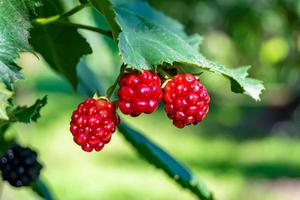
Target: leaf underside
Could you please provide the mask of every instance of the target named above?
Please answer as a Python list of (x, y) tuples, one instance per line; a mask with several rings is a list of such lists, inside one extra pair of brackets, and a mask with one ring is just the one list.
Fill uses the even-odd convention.
[(183, 27), (180, 23), (151, 8), (146, 2), (137, 0), (113, 0), (111, 1), (116, 17), (116, 21), (119, 25), (121, 30), (119, 34), (119, 40), (118, 44), (120, 51), (120, 53), (125, 63), (137, 69), (151, 69), (156, 66), (165, 63), (173, 64), (175, 62), (198, 67), (212, 72), (216, 72), (221, 74), (228, 78), (231, 82), (231, 88), (234, 93), (244, 93), (256, 100), (260, 100), (259, 96), (264, 88), (261, 81), (250, 78), (248, 78), (248, 66), (237, 68), (236, 69), (228, 68), (220, 64), (215, 63), (205, 58), (199, 51), (199, 45), (202, 39), (197, 35), (189, 36), (184, 32)]

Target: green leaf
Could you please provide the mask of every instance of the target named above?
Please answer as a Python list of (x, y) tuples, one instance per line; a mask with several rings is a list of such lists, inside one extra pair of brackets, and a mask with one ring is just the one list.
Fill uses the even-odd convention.
[(52, 196), (50, 191), (49, 190), (47, 186), (42, 180), (38, 179), (32, 186), (32, 190), (40, 196), (46, 200), (54, 200), (53, 196)]
[(8, 104), (7, 100), (13, 95), (8, 89), (12, 91), (14, 82), (22, 78), (20, 71), (20, 67), (14, 61), (19, 58), (19, 51), (32, 51), (28, 42), (29, 33), (28, 31), (31, 26), (29, 18), (29, 14), (34, 11), (35, 6), (39, 5), (39, 1), (35, 0), (0, 0), (0, 120), (8, 120), (8, 117), (6, 111)]
[(35, 103), (31, 106), (30, 107), (24, 106), (15, 108), (11, 113), (11, 120), (24, 123), (29, 123), (33, 121), (36, 122), (37, 120), (40, 116), (40, 112), (41, 108), (45, 106), (47, 103), (47, 96), (45, 96), (41, 99), (37, 99)]
[(148, 160), (150, 163), (163, 170), (173, 179), (181, 185), (182, 187), (187, 188), (200, 198), (200, 199), (205, 200), (213, 200), (214, 198), (211, 192), (209, 192), (205, 185), (197, 180), (189, 170), (178, 161), (151, 141), (147, 138), (135, 130), (131, 128), (124, 123), (121, 123), (118, 127), (118, 129), (124, 136), (144, 158)]
[(12, 96), (12, 92), (6, 89), (5, 85), (4, 84), (0, 82), (0, 121), (3, 120), (7, 120), (9, 119), (7, 113), (6, 109), (9, 104), (8, 103), (8, 99)]
[(23, 78), (20, 72), (20, 68), (16, 65), (15, 61), (19, 56), (19, 51), (31, 51), (30, 44), (29, 46), (28, 39), (29, 35), (28, 31), (31, 26), (29, 18), (29, 13), (34, 10), (34, 7), (39, 4), (37, 0), (0, 0), (0, 80), (4, 82), (9, 89), (13, 89), (13, 83), (17, 80)]
[(208, 60), (203, 55), (199, 53), (199, 45), (201, 41), (199, 36), (195, 35), (189, 37), (183, 30), (183, 26), (176, 21), (153, 9), (145, 1), (132, 0), (128, 1), (122, 0), (111, 0), (116, 17), (116, 21), (119, 25), (122, 32), (119, 33), (119, 41), (118, 45), (124, 62), (138, 69), (151, 69), (155, 66), (165, 63), (173, 64), (175, 62), (193, 66), (213, 72), (219, 73), (230, 79), (232, 84), (231, 88), (233, 92), (244, 93), (250, 96), (256, 100), (259, 100), (259, 95), (264, 88), (262, 82), (254, 79), (248, 78), (247, 67), (232, 69)]
[[(88, 54), (92, 53), (92, 50), (84, 37), (79, 34), (76, 28), (72, 27), (65, 26), (62, 24), (56, 23), (46, 25), (37, 25), (32, 29), (30, 33), (31, 37), (30, 39), (30, 43), (34, 48), (35, 51), (39, 52), (54, 70), (59, 73), (66, 77), (74, 88), (76, 88), (78, 80), (76, 72), (76, 67), (79, 60), (82, 56)], [(44, 6), (40, 7), (37, 11), (39, 17), (47, 17), (55, 15), (63, 12), (60, 3), (56, 0), (42, 0)]]
[(101, 94), (101, 95), (105, 95), (105, 90), (103, 87), (101, 78), (98, 78), (100, 77), (96, 75), (92, 68), (89, 67), (83, 59), (81, 59), (81, 60), (77, 66), (77, 73), (79, 77), (79, 81), (80, 80), (77, 88), (77, 92), (82, 95), (87, 97), (91, 97), (92, 96), (97, 92)]
[(112, 5), (109, 0), (90, 0), (90, 1), (95, 8), (101, 13), (104, 15), (108, 23), (110, 24), (113, 35), (115, 41), (117, 41), (118, 35), (120, 31), (121, 31), (119, 26), (118, 25), (115, 21), (115, 14), (113, 11)]

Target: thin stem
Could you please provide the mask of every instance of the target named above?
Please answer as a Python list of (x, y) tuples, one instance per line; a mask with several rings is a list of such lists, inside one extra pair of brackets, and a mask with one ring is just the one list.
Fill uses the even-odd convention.
[(122, 76), (125, 71), (127, 65), (124, 63), (122, 63), (120, 70), (120, 72), (117, 78), (113, 84), (113, 85), (108, 88), (107, 91), (107, 98), (110, 99), (119, 81), (121, 76)]
[(90, 5), (90, 3), (83, 3), (85, 4), (81, 4), (77, 6), (76, 6), (70, 10), (65, 13), (62, 14), (59, 19), (63, 19), (68, 17), (78, 12), (86, 7), (89, 7)]
[(60, 20), (55, 22), (58, 24), (59, 24), (67, 26), (76, 28), (81, 29), (83, 29), (91, 31), (96, 32), (109, 37), (112, 38), (112, 32), (110, 31), (103, 30), (99, 28), (86, 25), (82, 24), (74, 23), (66, 21)]
[(94, 27), (82, 24), (74, 23), (62, 20), (78, 12), (84, 8), (90, 6), (90, 4), (88, 3), (84, 3), (77, 6), (76, 6), (70, 10), (60, 15), (56, 15), (45, 18), (37, 18), (33, 20), (32, 19), (32, 23), (38, 25), (45, 25), (53, 23), (61, 24), (67, 26), (73, 27), (75, 28), (88, 30), (102, 34), (107, 36), (111, 38), (113, 38), (112, 32), (103, 30), (96, 27)]
[(201, 72), (197, 73), (192, 73), (193, 76), (201, 77), (200, 76), (205, 72)]
[(171, 75), (164, 70), (165, 69), (159, 68), (158, 69), (159, 73), (164, 76), (165, 79), (171, 79), (172, 77), (172, 75)]
[(89, 3), (85, 3), (76, 6), (70, 10), (60, 15), (56, 15), (44, 18), (37, 18), (33, 20), (32, 19), (32, 23), (38, 24), (40, 25), (44, 25), (48, 24), (53, 23), (59, 20), (64, 19), (78, 12), (84, 8), (90, 6), (90, 4)]

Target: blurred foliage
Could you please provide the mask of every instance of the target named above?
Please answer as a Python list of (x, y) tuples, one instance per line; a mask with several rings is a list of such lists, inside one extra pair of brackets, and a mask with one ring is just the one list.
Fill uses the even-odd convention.
[[(254, 103), (251, 99), (234, 94), (229, 94), (228, 83), (219, 77), (204, 72), (200, 77), (211, 93), (212, 99), (209, 116), (198, 126), (186, 128), (182, 131), (172, 127), (171, 123), (164, 115), (162, 107), (152, 115), (146, 115), (136, 119), (125, 118), (128, 123), (135, 121), (134, 127), (144, 132), (149, 137), (192, 168), (199, 176), (208, 181), (208, 186), (214, 188), (217, 199), (232, 200), (266, 200), (299, 199), (300, 155), (299, 137), (300, 129), (300, 25), (300, 1), (290, 0), (264, 0), (258, 1), (242, 0), (238, 1), (204, 0), (168, 0), (162, 1), (150, 0), (151, 5), (182, 22), (189, 34), (200, 33), (204, 38), (201, 49), (208, 58), (233, 66), (252, 64), (251, 74), (265, 83), (267, 89), (263, 95), (261, 103)], [(45, 165), (45, 177), (52, 187), (55, 195), (63, 199), (108, 199), (135, 199), (140, 200), (179, 199), (190, 200), (194, 199), (190, 192), (181, 190), (158, 171), (140, 159), (136, 158), (136, 153), (117, 132), (110, 145), (100, 154), (87, 155), (74, 146), (68, 131), (68, 120), (73, 108), (83, 99), (74, 95), (65, 81), (46, 68), (43, 60), (38, 62), (33, 56), (23, 55), (24, 77), (31, 77), (18, 85), (18, 99), (22, 99), (22, 104), (31, 103), (34, 98), (49, 94), (49, 103), (42, 112), (44, 116), (36, 126), (18, 125), (12, 128), (12, 134), (17, 133), (19, 140), (40, 150), (41, 156)], [(120, 65), (117, 51), (111, 52), (116, 47), (108, 40), (95, 34), (82, 31), (90, 43), (95, 53), (87, 58), (88, 68), (96, 73), (105, 89), (117, 76), (113, 73)], [(25, 190), (13, 191), (9, 186), (5, 186), (3, 195), (5, 199), (13, 199), (32, 200), (33, 194)], [(89, 10), (73, 17), (80, 21), (89, 22), (96, 17)], [(75, 1), (65, 1), (67, 7), (71, 8)], [(98, 16), (95, 21), (99, 26), (103, 24)]]
[(209, 113), (216, 116), (210, 118), (211, 127), (215, 130), (216, 119), (221, 128), (219, 130), (226, 128), (233, 131), (238, 138), (263, 136), (280, 130), (285, 134), (299, 136), (300, 128), (295, 117), (297, 109), (300, 105), (300, 51), (299, 46), (300, 34), (299, 30), (300, 20), (300, 2), (291, 0), (266, 0), (253, 2), (249, 0), (234, 1), (206, 0), (188, 0), (160, 1), (150, 0), (152, 5), (183, 23), (186, 27), (186, 31), (191, 34), (196, 33), (203, 35), (204, 40), (201, 48), (209, 58), (225, 63), (229, 66), (233, 66), (242, 65), (248, 63), (252, 65), (251, 74), (255, 77), (264, 81), (266, 88), (260, 104), (254, 104), (243, 98), (237, 98), (236, 95), (228, 96), (227, 92), (220, 88), (224, 85), (223, 81), (203, 75), (204, 81), (208, 83), (210, 91), (214, 94), (211, 109), (214, 113)]

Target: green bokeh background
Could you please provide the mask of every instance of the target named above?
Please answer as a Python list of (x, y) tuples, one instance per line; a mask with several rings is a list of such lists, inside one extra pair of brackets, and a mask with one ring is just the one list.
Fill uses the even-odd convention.
[[(231, 93), (229, 82), (221, 76), (207, 72), (201, 75), (202, 82), (206, 85), (211, 95), (210, 113), (200, 125), (182, 129), (174, 128), (161, 107), (153, 115), (144, 115), (138, 118), (123, 117), (127, 122), (150, 138), (189, 167), (201, 179), (205, 182), (219, 200), (297, 200), (300, 196), (300, 144), (299, 140), (300, 120), (300, 32), (299, 28), (300, 8), (300, 1), (287, 0), (259, 1), (222, 1), (170, 0), (160, 1), (150, 0), (151, 5), (183, 23), (188, 33), (200, 33), (204, 38), (201, 50), (208, 58), (233, 67), (248, 64), (252, 65), (251, 75), (264, 81), (266, 88), (261, 102), (255, 102), (246, 96)], [(197, 198), (193, 194), (179, 186), (162, 172), (143, 160), (119, 133), (115, 133), (111, 142), (99, 153), (86, 153), (73, 143), (71, 135), (68, 130), (70, 115), (79, 102), (84, 99), (71, 90), (67, 82), (49, 69), (42, 58), (38, 59), (33, 55), (24, 52), (19, 61), (26, 79), (17, 84), (17, 101), (21, 104), (30, 104), (37, 98), (47, 94), (49, 99), (47, 106), (42, 111), (42, 117), (36, 124), (24, 125), (18, 124), (12, 127), (8, 136), (16, 135), (21, 144), (34, 147), (40, 154), (40, 159), (44, 166), (42, 177), (46, 180), (57, 199), (69, 200), (121, 200), (125, 199), (138, 200), (192, 200)], [(90, 69), (95, 72), (104, 88), (112, 84), (121, 62), (115, 47), (108, 39), (91, 32), (81, 31), (91, 44), (94, 54), (85, 57)], [(15, 189), (6, 184), (2, 184), (2, 199), (8, 200), (13, 199), (40, 199), (28, 189)], [(88, 9), (77, 14), (71, 18), (78, 22), (105, 27), (103, 19)], [(78, 1), (65, 1), (66, 9), (73, 7)]]

